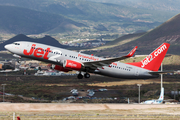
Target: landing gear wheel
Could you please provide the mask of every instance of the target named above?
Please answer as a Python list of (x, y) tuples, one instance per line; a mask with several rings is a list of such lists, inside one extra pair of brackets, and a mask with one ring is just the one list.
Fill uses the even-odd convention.
[(20, 64), (21, 64), (21, 58), (19, 58), (17, 62)]
[(78, 74), (77, 78), (80, 79), (84, 78), (83, 77), (83, 75), (82, 74)]
[(84, 74), (85, 79), (86, 78), (90, 78), (90, 74), (89, 73), (85, 73), (87, 74)]

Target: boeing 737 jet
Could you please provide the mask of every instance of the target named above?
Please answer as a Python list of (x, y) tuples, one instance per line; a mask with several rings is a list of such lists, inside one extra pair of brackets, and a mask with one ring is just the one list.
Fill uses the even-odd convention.
[(125, 56), (123, 56), (115, 58), (107, 59), (103, 58), (76, 52), (60, 48), (38, 43), (32, 42), (19, 41), (11, 44), (5, 45), (5, 48), (16, 56), (19, 56), (37, 60), (42, 61), (49, 63), (51, 63), (54, 69), (57, 70), (61, 71), (66, 72), (74, 70), (79, 71), (78, 78), (81, 79), (83, 78), (82, 72), (85, 72), (84, 77), (89, 79), (90, 75), (89, 73), (93, 73), (107, 76), (119, 78), (136, 79), (142, 79), (155, 78), (159, 76), (159, 74), (161, 74), (164, 72), (159, 72), (158, 70), (166, 54), (170, 45), (171, 44), (165, 43), (164, 43), (160, 46), (143, 60), (139, 62), (127, 63), (122, 63), (118, 61), (126, 59), (132, 57), (137, 48), (137, 46), (128, 54)]

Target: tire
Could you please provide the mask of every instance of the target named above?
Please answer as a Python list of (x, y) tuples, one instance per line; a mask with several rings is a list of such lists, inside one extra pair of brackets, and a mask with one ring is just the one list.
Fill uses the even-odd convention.
[(80, 79), (84, 78), (83, 77), (83, 75), (82, 74), (78, 74), (77, 78)]
[(87, 74), (84, 74), (85, 79), (86, 78), (90, 78), (90, 74), (89, 73), (85, 73)]

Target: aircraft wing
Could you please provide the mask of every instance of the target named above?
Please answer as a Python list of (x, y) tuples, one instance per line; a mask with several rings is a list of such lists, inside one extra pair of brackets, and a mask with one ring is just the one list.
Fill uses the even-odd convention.
[(133, 56), (138, 46), (134, 47), (126, 56), (123, 56), (115, 58), (102, 60), (98, 61), (84, 62), (83, 63), (84, 66), (86, 67), (90, 67), (92, 69), (97, 69), (97, 67), (108, 66), (112, 63), (115, 62), (126, 59)]

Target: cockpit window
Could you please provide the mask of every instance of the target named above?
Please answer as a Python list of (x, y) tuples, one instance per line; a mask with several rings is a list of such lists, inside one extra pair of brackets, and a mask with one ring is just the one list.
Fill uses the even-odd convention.
[(20, 45), (20, 43), (12, 43), (15, 45)]

